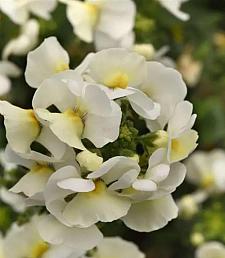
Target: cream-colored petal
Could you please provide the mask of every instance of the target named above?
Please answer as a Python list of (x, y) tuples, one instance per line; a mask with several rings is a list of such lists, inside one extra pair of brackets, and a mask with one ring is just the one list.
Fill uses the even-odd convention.
[(94, 256), (100, 258), (111, 257), (112, 253), (114, 257), (119, 258), (143, 258), (145, 257), (144, 253), (142, 253), (134, 243), (130, 242), (124, 240), (119, 237), (105, 237), (98, 245), (96, 249), (95, 254)]
[(27, 64), (25, 72), (25, 77), (26, 81), (31, 87), (38, 88), (43, 81), (48, 78), (55, 74), (69, 69), (69, 57), (66, 51), (64, 50), (55, 37), (50, 37), (45, 39), (41, 45), (37, 48), (29, 53), (27, 57)]
[(46, 185), (49, 178), (53, 172), (53, 171), (50, 167), (38, 165), (37, 165), (33, 167), (30, 172), (29, 172), (19, 180), (17, 184), (9, 190), (15, 193), (24, 193), (26, 196), (31, 197), (35, 194), (43, 191)]
[(187, 132), (183, 133), (180, 137), (172, 139), (171, 139), (168, 153), (170, 162), (176, 162), (184, 159), (197, 147), (198, 133), (194, 130), (188, 130)]
[(4, 117), (4, 122), (6, 129), (6, 136), (10, 146), (13, 150), (20, 153), (24, 153), (29, 151), (31, 143), (36, 140), (39, 134), (41, 129), (39, 123), (36, 118), (34, 114), (33, 110), (26, 110), (15, 106), (5, 101), (0, 101), (0, 112)]
[(111, 222), (120, 218), (126, 215), (131, 205), (130, 201), (126, 197), (122, 197), (118, 195), (114, 192), (107, 190), (106, 186), (103, 182), (99, 181), (100, 182), (96, 182), (96, 187), (94, 191), (87, 193), (78, 193), (73, 199), (73, 200), (68, 203), (64, 210), (63, 215), (67, 221), (72, 224), (82, 227), (88, 227), (98, 222), (98, 221), (105, 222)]
[(103, 237), (101, 233), (96, 226), (86, 228), (68, 227), (58, 222), (53, 216), (49, 215), (43, 215), (38, 222), (37, 227), (40, 234), (44, 240), (52, 244), (56, 245), (63, 244), (68, 247), (72, 248), (76, 251), (77, 250), (84, 250), (91, 249), (97, 245), (101, 241)]
[(49, 122), (49, 127), (56, 136), (62, 141), (72, 147), (83, 150), (86, 149), (81, 141), (84, 125), (80, 117), (75, 114), (75, 112), (71, 111), (66, 112), (62, 113), (51, 113), (47, 110), (43, 109), (37, 109), (36, 112), (40, 118), (48, 122)]
[(134, 230), (141, 232), (149, 232), (157, 230), (167, 225), (169, 221), (177, 217), (178, 213), (178, 209), (171, 195), (167, 195), (169, 196), (154, 200), (147, 201), (143, 201), (132, 205), (127, 215), (124, 217), (122, 219), (126, 226)]

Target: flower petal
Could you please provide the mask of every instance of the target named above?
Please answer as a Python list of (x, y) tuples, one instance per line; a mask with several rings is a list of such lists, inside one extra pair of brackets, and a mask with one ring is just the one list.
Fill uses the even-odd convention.
[(25, 77), (26, 81), (31, 87), (38, 88), (44, 79), (46, 79), (59, 72), (69, 69), (69, 57), (66, 51), (64, 50), (55, 37), (50, 37), (45, 39), (43, 43), (37, 48), (29, 53), (27, 59), (27, 65), (25, 73)]
[(96, 226), (94, 226), (86, 228), (68, 227), (58, 222), (54, 217), (50, 215), (46, 216), (45, 215), (40, 218), (37, 225), (38, 229), (38, 230), (42, 238), (46, 241), (54, 245), (64, 244), (65, 245), (71, 248), (74, 248), (75, 252), (77, 250), (85, 250), (93, 248), (101, 241), (103, 237), (101, 233)]
[(171, 195), (169, 195), (160, 199), (145, 201), (138, 203), (132, 205), (127, 215), (124, 217), (122, 219), (126, 226), (134, 230), (141, 232), (149, 232), (157, 230), (165, 226), (171, 220), (177, 217), (178, 213), (178, 209)]
[(6, 136), (10, 146), (14, 151), (22, 153), (28, 152), (30, 148), (31, 143), (37, 138), (40, 132), (40, 126), (32, 110), (28, 110), (22, 109), (11, 104), (5, 101), (0, 101), (0, 112), (4, 117), (5, 118), (4, 122), (6, 129)]

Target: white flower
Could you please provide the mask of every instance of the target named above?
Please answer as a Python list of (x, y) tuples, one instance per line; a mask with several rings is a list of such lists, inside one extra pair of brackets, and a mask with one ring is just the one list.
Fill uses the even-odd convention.
[(28, 152), (30, 148), (31, 143), (37, 139), (41, 131), (41, 126), (34, 113), (32, 109), (23, 109), (15, 106), (6, 101), (0, 101), (0, 114), (4, 116), (4, 122), (6, 129), (6, 136), (10, 146), (14, 151), (21, 153)]
[(8, 77), (18, 77), (21, 73), (20, 69), (14, 64), (8, 61), (0, 61), (0, 97), (6, 94), (10, 91), (11, 85), (11, 83)]
[(184, 180), (186, 170), (183, 164), (179, 163), (175, 163), (169, 166), (166, 160), (166, 151), (163, 149), (159, 149), (153, 153), (149, 160), (149, 166), (145, 174), (140, 174), (138, 178), (132, 183), (132, 188), (122, 191), (123, 195), (133, 199), (132, 205), (126, 216), (122, 218), (123, 222), (130, 228), (142, 232), (148, 232), (160, 229), (166, 225), (171, 220), (177, 217), (178, 213), (177, 207), (170, 193), (172, 193)]
[[(50, 157), (33, 151), (31, 153), (23, 155), (21, 153), (20, 156), (17, 154), (7, 146), (6, 151), (7, 158), (15, 163), (28, 169), (28, 171), (10, 190), (11, 192), (16, 193), (22, 193), (30, 199), (30, 205), (32, 204), (32, 200), (36, 200), (42, 204), (43, 198), (43, 192), (49, 178), (55, 171), (57, 169), (64, 166), (66, 164), (70, 164), (76, 166), (75, 158), (75, 154), (73, 150), (68, 147), (63, 156), (58, 160), (54, 157)], [(62, 143), (56, 141), (54, 144), (54, 148), (61, 149), (59, 148), (65, 149)], [(45, 135), (51, 137), (51, 134)]]
[(202, 72), (203, 66), (202, 62), (193, 59), (193, 58), (190, 53), (183, 53), (179, 58), (177, 62), (178, 70), (180, 71), (183, 76), (184, 80), (187, 82), (188, 86), (193, 87), (198, 83)]
[(200, 245), (196, 251), (196, 253), (195, 257), (198, 258), (224, 258), (225, 256), (225, 247), (222, 243), (214, 241), (210, 242), (207, 242)]
[(197, 146), (198, 133), (194, 130), (191, 129), (194, 124), (196, 118), (196, 114), (192, 114), (193, 106), (190, 102), (186, 101), (181, 101), (183, 102), (178, 103), (175, 109), (173, 114), (168, 123), (168, 130), (167, 128), (169, 138), (168, 149), (168, 159), (171, 163), (179, 161), (184, 159), (188, 157), (188, 156)]
[[(63, 80), (56, 75), (50, 79), (45, 80), (35, 93), (33, 100), (34, 109), (40, 118), (47, 122), (48, 126), (57, 137), (62, 141), (68, 144), (69, 146), (83, 150), (85, 149), (81, 139), (86, 138), (90, 140), (96, 147), (102, 147), (107, 143), (115, 141), (119, 135), (119, 130), (122, 113), (118, 104), (110, 100), (105, 93), (105, 92), (95, 85), (85, 85), (74, 71), (64, 72), (65, 76)], [(51, 113), (46, 109), (53, 104), (61, 113)], [(51, 96), (51, 98), (46, 98), (46, 96)], [(76, 78), (71, 79), (72, 75)]]
[(30, 50), (34, 48), (38, 41), (39, 27), (39, 25), (37, 21), (33, 19), (32, 19), (30, 20), (29, 20), (23, 25), (19, 36), (9, 41), (4, 48), (2, 53), (3, 59), (7, 59), (10, 55), (23, 55), (27, 54)]
[(118, 219), (126, 215), (131, 205), (131, 201), (126, 197), (120, 195), (119, 190), (130, 187), (139, 173), (140, 169), (136, 162), (128, 158), (119, 156), (110, 159), (103, 163), (99, 169), (87, 175), (87, 172), (83, 173), (71, 166), (64, 167), (55, 172), (50, 178), (47, 184), (44, 194), (47, 208), (51, 214), (52, 214), (63, 223), (70, 226), (73, 225), (81, 227), (87, 227), (93, 225), (99, 221), (104, 222), (110, 222)]
[(208, 196), (206, 192), (204, 191), (197, 191), (191, 194), (187, 194), (181, 197), (177, 202), (178, 207), (180, 216), (184, 217), (185, 219), (189, 219), (193, 217), (195, 214), (199, 212), (201, 203), (202, 203), (206, 200)]
[(132, 107), (137, 113), (145, 118), (154, 120), (159, 116), (160, 110), (160, 105), (154, 102), (143, 92), (137, 89), (143, 82), (145, 78), (147, 70), (147, 66), (144, 57), (137, 54), (131, 51), (124, 49), (117, 48), (113, 49), (102, 50), (89, 58), (88, 63), (86, 67), (86, 71), (83, 71), (83, 75), (85, 79), (93, 82), (99, 85), (107, 94), (111, 99), (114, 99), (122, 97), (127, 97)]
[(156, 199), (169, 194), (173, 192), (183, 181), (185, 176), (186, 171), (185, 166), (181, 163), (176, 163), (169, 165), (166, 159), (166, 150), (161, 148), (157, 150), (150, 156), (148, 168), (145, 173), (140, 175), (134, 182), (132, 186), (136, 191), (127, 195), (136, 200)]
[(122, 220), (126, 225), (126, 226), (134, 230), (141, 232), (150, 232), (161, 228), (167, 225), (169, 221), (177, 217), (178, 213), (178, 209), (171, 195), (166, 195), (166, 196), (158, 199), (141, 201), (133, 204), (129, 210), (128, 214), (124, 217), (123, 216)]
[(143, 82), (139, 87), (140, 91), (141, 90), (155, 102), (160, 104), (161, 109), (159, 117), (154, 121), (150, 120), (146, 122), (150, 130), (154, 131), (156, 130), (163, 129), (173, 115), (176, 105), (186, 97), (187, 89), (185, 83), (183, 82), (181, 74), (175, 70), (167, 67), (157, 62), (151, 61), (147, 63), (147, 72)]
[(225, 175), (224, 171), (225, 161), (225, 151), (218, 149), (216, 149), (210, 152), (197, 151), (188, 159), (186, 163), (187, 169), (187, 180), (192, 183), (204, 189), (209, 192), (217, 192), (221, 193), (225, 192)]
[(190, 17), (190, 15), (186, 13), (185, 13), (182, 11), (180, 9), (182, 3), (187, 1), (189, 0), (158, 0), (163, 7), (164, 7), (170, 12), (178, 18), (184, 21), (187, 21)]
[(9, 16), (9, 17), (14, 23), (21, 24), (25, 23), (28, 19), (30, 13), (45, 19), (50, 19), (50, 12), (51, 12), (55, 9), (56, 5), (56, 0), (10, 0), (4, 1), (6, 0), (0, 0), (0, 8), (5, 14)]
[[(0, 197), (3, 202), (7, 204), (15, 211), (19, 213), (22, 212), (24, 212), (26, 207), (24, 198), (23, 197), (18, 195), (14, 193), (12, 193), (4, 187), (1, 187), (0, 192)], [(0, 257), (1, 258), (1, 255)]]
[(93, 258), (102, 258), (111, 257), (113, 253), (113, 257), (120, 258), (144, 258), (145, 256), (137, 247), (134, 243), (130, 242), (124, 240), (119, 237), (105, 237), (96, 248), (92, 253), (90, 257)]
[(25, 72), (25, 77), (26, 81), (31, 87), (38, 88), (45, 79), (49, 78), (53, 75), (69, 69), (69, 57), (66, 51), (64, 50), (55, 37), (50, 37), (45, 39), (41, 45), (37, 48), (29, 53), (27, 57), (27, 64)]
[(134, 3), (130, 0), (125, 0), (118, 2), (118, 0), (113, 0), (109, 1), (105, 0), (87, 0), (83, 2), (75, 0), (76, 1), (68, 0), (62, 0), (60, 1), (67, 4), (67, 16), (74, 29), (74, 33), (83, 40), (87, 42), (92, 42), (94, 38), (99, 36), (94, 34), (100, 32), (107, 34), (115, 40), (119, 39), (131, 31), (134, 25), (135, 13), (136, 12)]
[(98, 229), (94, 227), (85, 229), (73, 228), (69, 228), (62, 225), (50, 216), (44, 215), (42, 216), (36, 216), (32, 217), (31, 221), (21, 226), (16, 225), (18, 224), (13, 224), (11, 228), (3, 241), (3, 246), (4, 256), (8, 258), (21, 258), (25, 257), (40, 258), (65, 258), (78, 257), (83, 254), (85, 250), (92, 248), (102, 239), (102, 236)]
[[(39, 219), (37, 224), (37, 228), (41, 237), (47, 242), (54, 246), (52, 247), (63, 245), (65, 250), (70, 251), (75, 252), (76, 255), (80, 253), (84, 253), (85, 251), (94, 248), (102, 240), (103, 236), (99, 229), (95, 225), (88, 227), (84, 228), (74, 227), (68, 227), (62, 224), (56, 219), (51, 215), (42, 215)], [(59, 258), (64, 258), (64, 256), (60, 256)], [(53, 255), (51, 258), (55, 258)], [(71, 256), (67, 257), (71, 258)]]

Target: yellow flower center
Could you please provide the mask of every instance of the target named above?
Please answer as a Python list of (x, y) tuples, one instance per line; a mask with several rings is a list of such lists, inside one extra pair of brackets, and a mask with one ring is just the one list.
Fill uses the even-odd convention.
[(105, 81), (104, 82), (105, 85), (110, 88), (120, 88), (124, 89), (128, 87), (129, 81), (128, 75), (126, 73), (122, 72), (117, 72), (112, 75), (107, 77)]
[(87, 9), (87, 11), (89, 15), (90, 22), (94, 27), (97, 24), (100, 16), (100, 7), (94, 4), (90, 3), (85, 3), (85, 5)]
[(86, 193), (90, 196), (97, 195), (101, 194), (106, 191), (106, 187), (107, 188), (105, 183), (101, 180), (96, 180), (95, 183), (95, 189), (92, 191), (88, 193)]
[(47, 165), (40, 164), (36, 164), (32, 166), (31, 170), (33, 173), (37, 173), (50, 174), (54, 172), (54, 170), (50, 167)]
[(35, 139), (40, 133), (41, 129), (41, 127), (36, 117), (35, 116), (34, 111), (32, 110), (27, 110), (28, 114), (28, 118), (32, 125), (30, 128), (30, 129), (32, 132), (34, 136)]
[(72, 109), (67, 109), (63, 114), (67, 116), (76, 126), (76, 128), (78, 136), (81, 136), (83, 132), (84, 126), (84, 122), (83, 124), (82, 118), (83, 112), (80, 110), (75, 111)]
[(48, 244), (44, 242), (41, 242), (39, 243), (32, 249), (31, 256), (30, 258), (41, 258), (42, 256), (49, 248)]
[(58, 63), (55, 67), (55, 73), (63, 72), (64, 71), (69, 69), (69, 65), (65, 63), (61, 62), (63, 63)]
[(201, 181), (201, 187), (204, 188), (208, 188), (212, 186), (213, 186), (214, 182), (214, 178), (211, 174), (207, 173), (209, 174), (205, 175)]

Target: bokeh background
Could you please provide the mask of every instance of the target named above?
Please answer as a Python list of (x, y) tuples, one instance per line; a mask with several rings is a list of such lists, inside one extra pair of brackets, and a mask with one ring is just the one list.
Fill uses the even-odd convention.
[[(172, 15), (156, 1), (142, 0), (136, 0), (137, 14), (135, 27), (136, 43), (151, 43), (156, 50), (168, 45), (168, 51), (166, 55), (173, 59), (177, 68), (183, 75), (188, 87), (188, 98), (194, 105), (194, 110), (198, 116), (195, 128), (200, 134), (198, 149), (207, 151), (217, 148), (225, 149), (225, 1), (205, 0), (191, 0), (182, 4), (182, 10), (190, 14), (191, 18), (186, 22), (181, 21)], [(138, 233), (126, 228), (120, 223), (108, 224), (102, 228), (106, 236), (119, 234), (126, 239), (136, 242), (143, 251), (147, 254), (147, 258), (189, 258), (194, 257), (194, 251), (200, 235), (206, 240), (215, 240), (225, 243), (225, 194), (214, 195), (207, 199), (196, 214), (189, 219), (180, 217), (172, 222), (165, 228), (151, 233)], [(94, 51), (94, 46), (83, 42), (73, 34), (72, 29), (65, 15), (65, 5), (59, 4), (49, 21), (39, 19), (40, 26), (39, 45), (46, 36), (56, 36), (62, 45), (69, 53), (71, 60), (71, 67), (76, 67), (88, 53)], [(23, 76), (12, 80), (12, 89), (4, 98), (14, 104), (24, 108), (31, 107), (31, 98), (34, 92), (26, 83)], [(4, 233), (14, 220), (25, 221), (33, 211), (29, 210), (22, 214), (18, 214), (3, 202), (0, 202), (0, 230)], [(0, 12), (0, 54), (8, 41), (19, 34), (20, 27), (11, 22), (9, 18)], [(176, 192), (174, 196), (178, 199), (184, 195), (196, 190), (195, 186), (185, 182)], [(15, 56), (11, 55), (10, 60), (19, 66), (24, 71), (26, 64), (26, 56)], [(0, 147), (4, 148), (6, 144), (5, 133), (2, 116), (0, 118)], [(0, 169), (1, 176), (0, 184), (6, 186), (12, 184), (12, 177), (9, 183), (4, 176), (3, 166)], [(15, 181), (19, 172), (15, 171)]]

